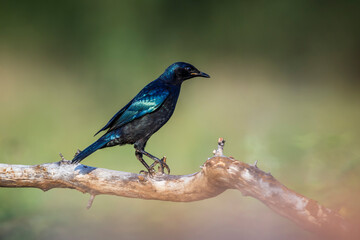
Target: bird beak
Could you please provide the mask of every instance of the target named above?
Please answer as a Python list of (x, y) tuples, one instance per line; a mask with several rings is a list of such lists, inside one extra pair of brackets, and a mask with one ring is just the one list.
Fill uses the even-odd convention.
[(202, 77), (209, 78), (211, 77), (207, 74), (203, 72), (194, 72), (190, 74), (193, 76), (197, 76)]

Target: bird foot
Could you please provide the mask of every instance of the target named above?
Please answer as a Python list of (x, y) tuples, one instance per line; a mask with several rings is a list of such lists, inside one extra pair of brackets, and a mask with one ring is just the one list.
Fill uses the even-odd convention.
[(152, 176), (155, 174), (155, 169), (153, 168), (151, 169), (146, 170), (148, 171), (144, 170), (142, 170), (138, 173), (141, 174)]
[(136, 152), (142, 154), (143, 154), (148, 157), (154, 160), (154, 161), (149, 167), (146, 163), (145, 165), (144, 162), (142, 158), (138, 158), (143, 164), (146, 167), (150, 174), (151, 174), (156, 171), (154, 169), (154, 167), (157, 165), (155, 164), (160, 164), (160, 170), (159, 170), (163, 175), (164, 173), (164, 168), (166, 168), (169, 175), (170, 173), (170, 169), (168, 165), (166, 163), (166, 156), (165, 156), (161, 159), (158, 158), (145, 151), (141, 149), (136, 149)]
[(166, 161), (167, 159), (165, 155), (161, 160), (159, 158), (158, 160), (160, 161), (155, 160), (153, 163), (153, 164), (150, 165), (150, 170), (151, 168), (154, 172), (155, 171), (154, 168), (158, 163), (161, 166), (158, 166), (158, 171), (162, 173), (163, 175), (164, 173), (164, 169), (166, 169), (168, 173), (166, 174), (170, 174), (170, 169), (168, 165), (167, 166)]
[(139, 174), (141, 174), (145, 175), (150, 174), (148, 172), (144, 170), (140, 170)]

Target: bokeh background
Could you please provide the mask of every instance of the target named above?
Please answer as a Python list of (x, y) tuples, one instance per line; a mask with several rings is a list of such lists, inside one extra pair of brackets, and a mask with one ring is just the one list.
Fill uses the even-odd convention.
[[(77, 148), (82, 149), (94, 141), (93, 134), (99, 129), (146, 84), (159, 76), (167, 66), (176, 61), (190, 62), (203, 71), (211, 75), (211, 79), (195, 79), (184, 84), (177, 108), (171, 120), (148, 143), (147, 150), (157, 156), (167, 155), (173, 174), (188, 174), (197, 171), (215, 148), (218, 136), (227, 139), (226, 154), (249, 163), (259, 160), (258, 166), (265, 171), (269, 171), (285, 185), (338, 211), (350, 220), (360, 222), (360, 96), (359, 92), (360, 20), (358, 1), (165, 1), (0, 1), (0, 162), (12, 164), (38, 164), (60, 160), (58, 152), (70, 160)], [(37, 189), (2, 189), (0, 191), (0, 239), (165, 239), (315, 239), (316, 237), (274, 213), (257, 200), (242, 196), (238, 191), (228, 191), (215, 198), (192, 203), (178, 203), (129, 199), (111, 196), (97, 196), (91, 210), (85, 210), (89, 196), (73, 190), (55, 189), (45, 193)], [(132, 145), (101, 150), (90, 156), (83, 164), (137, 173), (142, 167), (135, 157)]]

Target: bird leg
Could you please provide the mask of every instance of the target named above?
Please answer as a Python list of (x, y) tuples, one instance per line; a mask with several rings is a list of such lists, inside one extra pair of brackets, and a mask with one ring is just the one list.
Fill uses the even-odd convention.
[[(149, 166), (144, 160), (142, 156), (144, 155), (139, 151), (141, 150), (136, 149), (135, 154), (137, 158), (145, 167), (150, 175), (151, 175), (155, 172), (153, 168), (151, 167), (149, 167)], [(140, 173), (145, 172), (144, 170), (141, 170)]]
[(160, 164), (161, 172), (164, 173), (164, 168), (166, 168), (168, 172), (169, 175), (170, 173), (170, 169), (167, 164), (166, 164), (164, 160), (166, 160), (166, 158), (160, 159), (143, 150), (139, 149), (141, 150), (135, 150), (138, 152), (145, 155), (150, 158), (154, 160), (155, 162), (149, 167), (153, 172), (154, 170), (154, 166), (158, 163)]

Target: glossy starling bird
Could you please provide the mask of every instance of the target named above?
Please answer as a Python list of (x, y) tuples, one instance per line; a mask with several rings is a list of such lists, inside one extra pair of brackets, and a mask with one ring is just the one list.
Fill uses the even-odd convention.
[[(186, 80), (196, 77), (201, 77), (210, 78), (208, 74), (201, 72), (196, 68), (190, 64), (182, 62), (178, 62), (169, 66), (161, 76), (144, 87), (133, 99), (111, 118), (109, 122), (104, 127), (98, 131), (95, 135), (102, 131), (107, 130), (107, 132), (95, 142), (79, 153), (73, 158), (72, 163), (74, 164), (78, 163), (98, 149), (119, 145), (130, 144), (134, 144), (135, 154), (137, 158), (146, 168), (151, 175), (154, 171), (154, 166), (159, 163), (163, 173), (165, 167), (170, 174), (170, 169), (164, 161), (150, 154), (144, 150), (146, 144), (150, 137), (164, 125), (170, 118), (174, 111), (181, 88), (181, 84)], [(143, 154), (154, 160), (154, 163), (149, 166), (143, 159)]]

